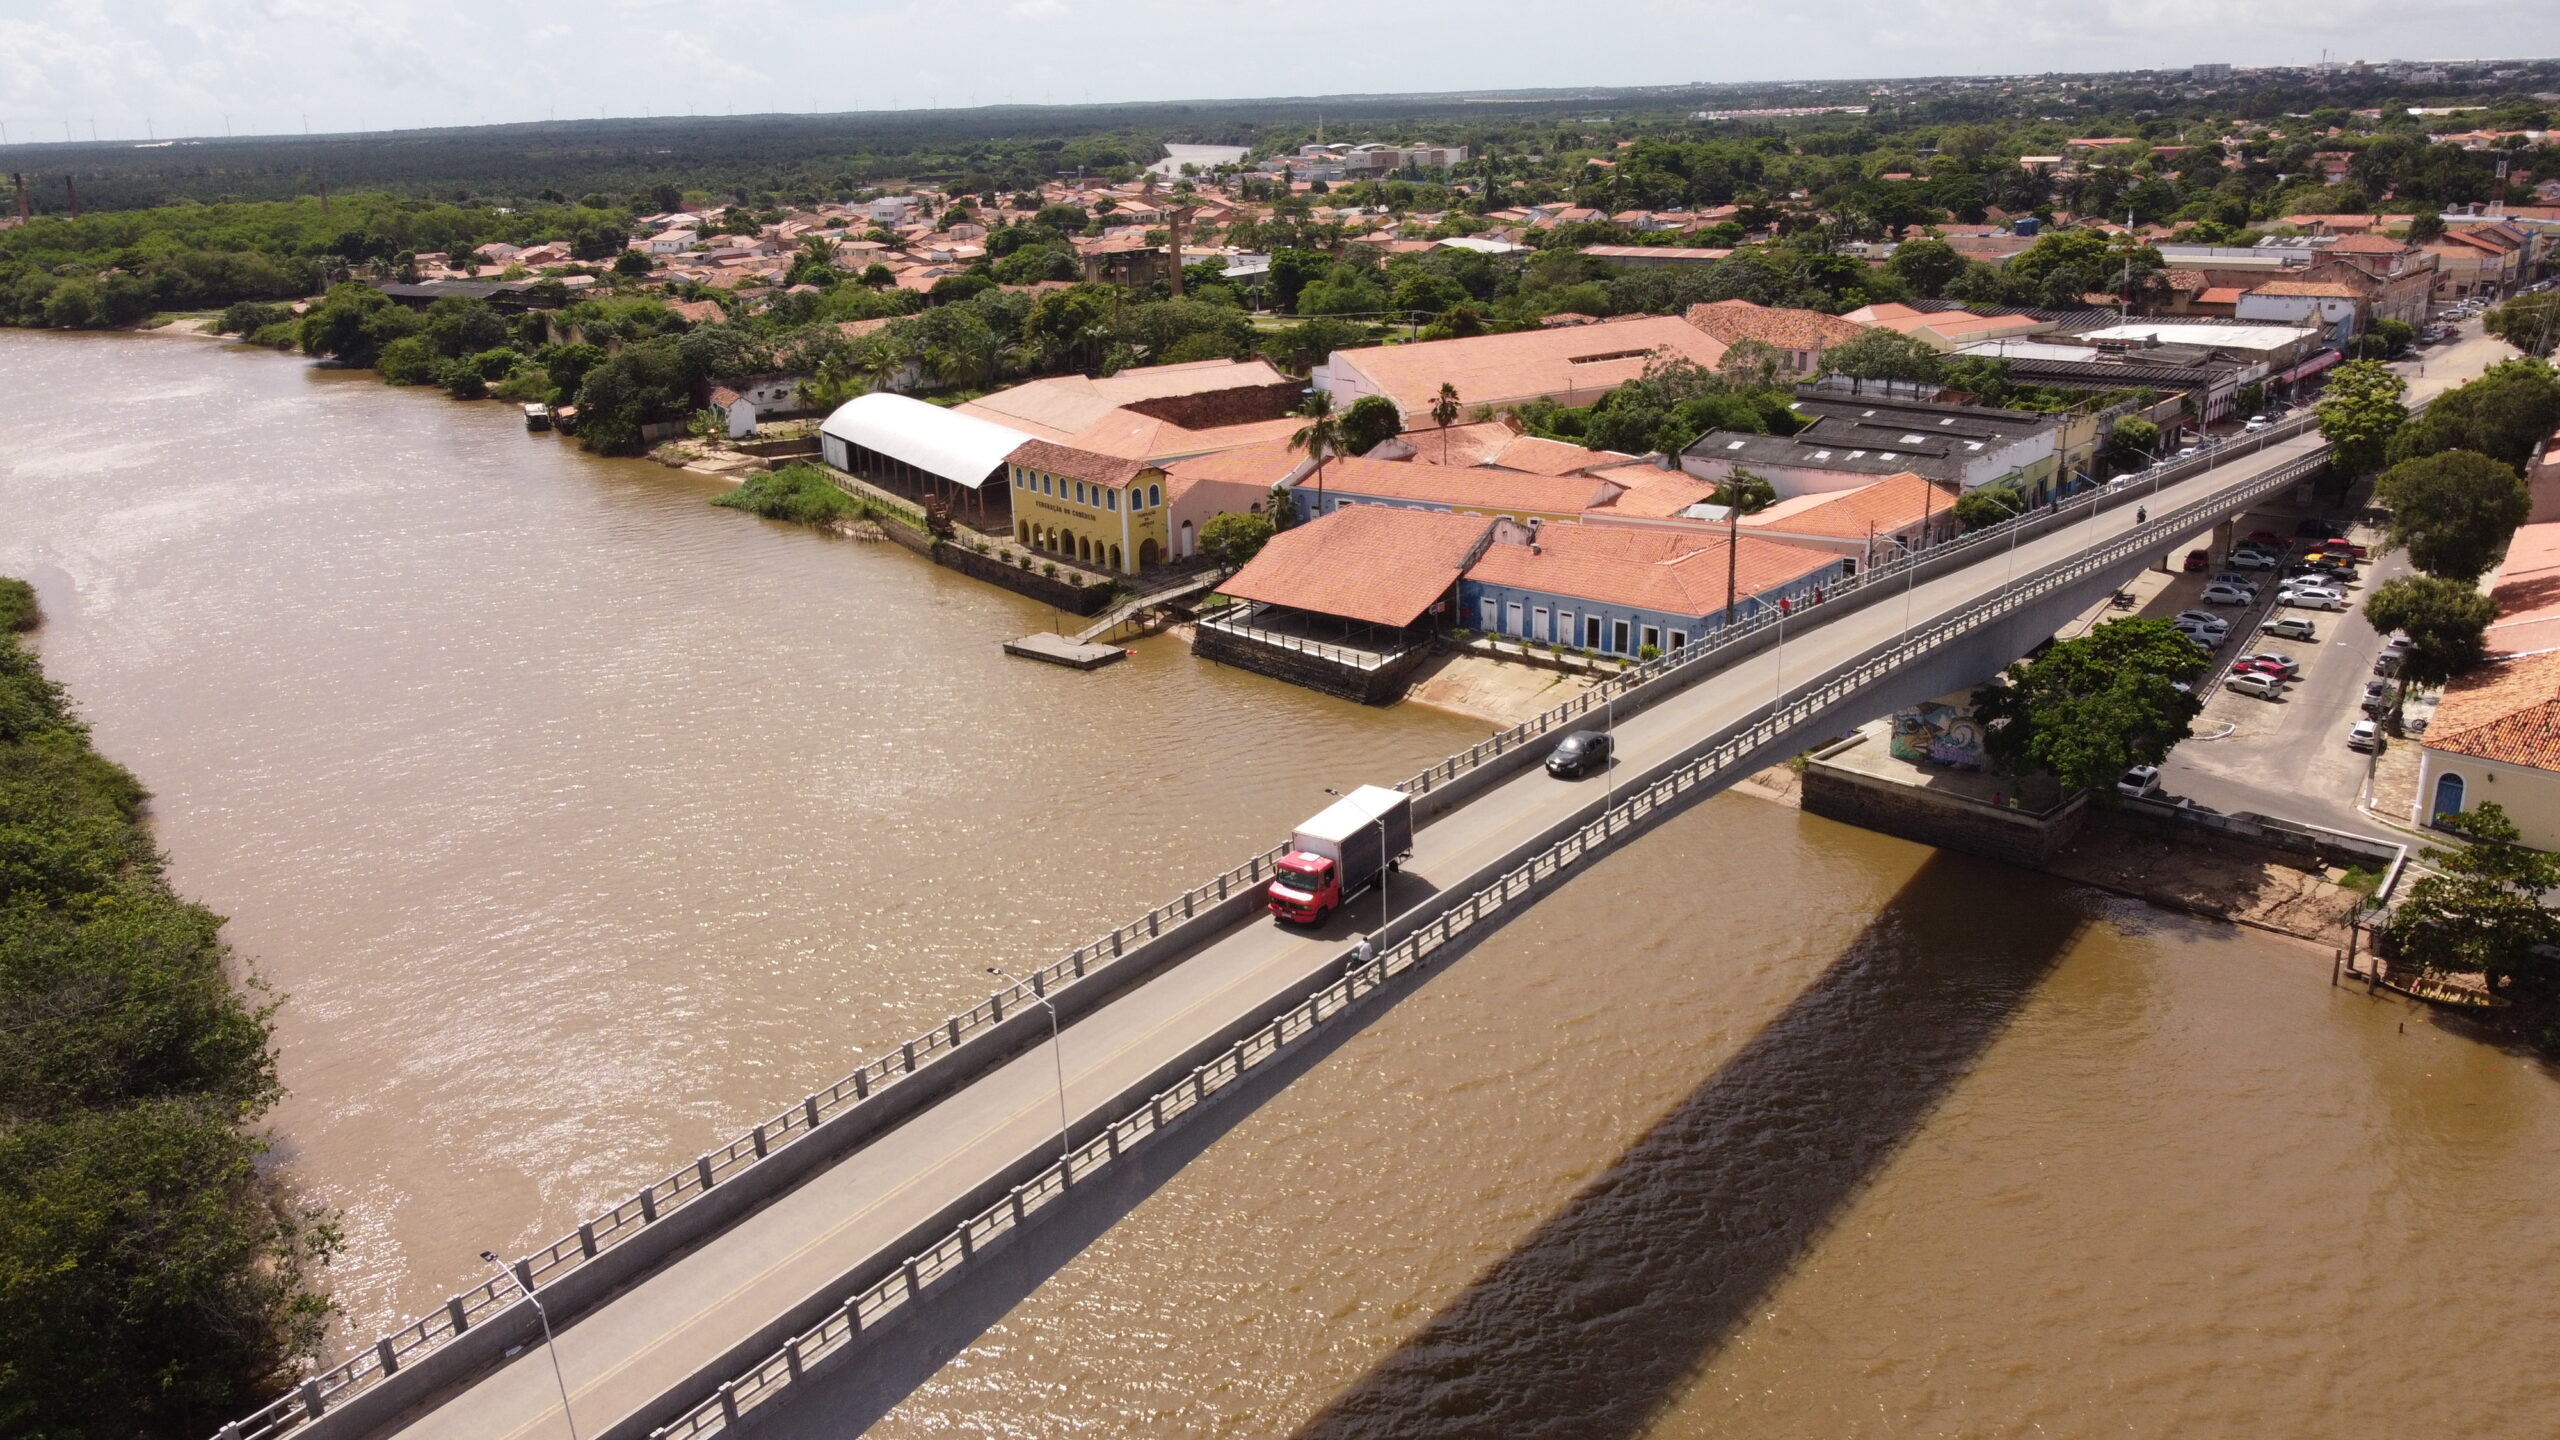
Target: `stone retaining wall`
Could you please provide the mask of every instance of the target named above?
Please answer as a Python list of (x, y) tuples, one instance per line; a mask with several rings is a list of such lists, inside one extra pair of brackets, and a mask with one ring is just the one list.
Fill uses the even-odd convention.
[(1895, 783), (1826, 764), (1815, 758), (1806, 764), (1800, 801), (1805, 812), (1928, 845), (2029, 868), (2042, 869), (2077, 835), (2085, 819), (2088, 796), (2078, 795), (2044, 817), (2001, 808), (1960, 796)]

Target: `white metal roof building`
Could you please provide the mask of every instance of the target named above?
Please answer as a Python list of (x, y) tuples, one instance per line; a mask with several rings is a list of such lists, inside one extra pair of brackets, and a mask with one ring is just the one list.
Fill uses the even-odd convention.
[(1002, 480), (1006, 459), (1033, 436), (982, 418), (884, 391), (854, 397), (833, 411), (820, 426), (822, 456), (828, 465), (902, 493), (966, 497), (982, 512), (991, 498), (1009, 502), (1009, 491)]

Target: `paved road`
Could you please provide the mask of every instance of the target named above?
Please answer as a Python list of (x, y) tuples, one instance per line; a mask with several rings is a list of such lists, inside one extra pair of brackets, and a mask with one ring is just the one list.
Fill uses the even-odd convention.
[[(1045, 1047), (1029, 1052), (870, 1144), (561, 1332), (557, 1346), (583, 1436), (594, 1437), (621, 1423), (803, 1301), (846, 1294), (848, 1276), (904, 1259), (889, 1248), (959, 1195), (1055, 1145), (1060, 1103), (1052, 1056)], [(1067, 1030), (1060, 1045), (1068, 1107), (1084, 1123), (1124, 1089), (1227, 1025), (1299, 995), (1337, 961), (1352, 930), (1376, 925), (1376, 910), (1358, 902), (1318, 936), (1286, 932), (1267, 920), (1253, 921)], [(2129, 505), (1839, 616), (1619, 724), (1619, 773), (1637, 774), (1770, 705), (1786, 677), (1808, 679), (1899, 633), (2135, 525)], [(1599, 782), (1560, 783), (1533, 769), (1424, 829), (1392, 899), (1401, 911), (1580, 809)], [(549, 1360), (532, 1348), (400, 1432), (421, 1440), (500, 1440), (567, 1435)], [(2202, 499), (2317, 447), (2304, 436), (2167, 489), (2149, 505), (2155, 511)], [(1337, 784), (1393, 777), (1337, 776)]]
[[(2410, 572), (2405, 556), (2392, 553), (2368, 566), (2344, 613), (2304, 611), (2317, 627), (2315, 642), (2246, 639), (2219, 652), (2225, 661), (2253, 647), (2285, 653), (2302, 662), (2302, 674), (2276, 702), (2218, 690), (2195, 727), (2198, 737), (2178, 746), (2163, 769), (2163, 790), (2230, 813), (2250, 811), (2393, 841), (2407, 839), (2360, 810), (2371, 759), (2345, 747), (2346, 731), (2361, 716), (2360, 701), (2383, 638), (2363, 619), (2359, 607), (2372, 588)], [(2476, 378), (2485, 367), (2516, 356), (2514, 348), (2482, 332), (2476, 320), (2464, 323), (2460, 341), (2426, 352), (2425, 360), (2396, 365), (2409, 379), (2413, 402)], [(2279, 510), (2240, 524), (2239, 534), (2261, 524), (2289, 537), (2294, 515)], [(2361, 532), (2350, 537), (2378, 548), (2378, 536)], [(2253, 629), (2264, 606), (2246, 613)]]

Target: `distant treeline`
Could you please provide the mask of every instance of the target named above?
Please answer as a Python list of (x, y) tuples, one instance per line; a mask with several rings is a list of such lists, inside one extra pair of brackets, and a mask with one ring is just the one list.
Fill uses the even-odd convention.
[[(458, 203), (561, 203), (591, 194), (624, 197), (666, 185), (762, 206), (810, 203), (905, 179), (983, 192), (1076, 175), (1123, 177), (1160, 156), (1163, 141), (1249, 145), (1266, 154), (1317, 138), (1435, 140), (1516, 157), (1570, 153), (1591, 138), (1788, 136), (2058, 118), (2082, 134), (2127, 135), (2213, 116), (2268, 120), (2327, 108), (2403, 110), (2413, 104), (2477, 103), (2554, 88), (2560, 69), (2535, 62), (2498, 81), (2464, 79), (2414, 90), (2379, 73), (2263, 77), (2199, 93), (2178, 74), (2050, 75), (1992, 85), (1896, 80), (1879, 96), (1869, 81), (1594, 90), (1350, 96), (1079, 106), (993, 105), (968, 109), (567, 121), (361, 134), (189, 140), (158, 147), (78, 143), (0, 148), (0, 172), (24, 173), (35, 214), (67, 214), (74, 183), (84, 210), (136, 209), (178, 201), (279, 200), (331, 190), (375, 190)], [(1697, 122), (1698, 110), (1864, 105), (1871, 113), (1737, 122)]]
[(232, 984), (218, 916), (172, 893), (141, 815), (147, 794), (130, 773), (97, 753), (60, 691), (17, 637), (35, 622), (35, 598), (25, 582), (0, 577), (0, 1434), (35, 1437), (199, 1437), (283, 1390), (319, 1346), (330, 1307), (310, 1282), (339, 1242), (333, 1224), (260, 1166), (269, 1146), (256, 1124), (280, 1096), (270, 1044), (270, 1002)]

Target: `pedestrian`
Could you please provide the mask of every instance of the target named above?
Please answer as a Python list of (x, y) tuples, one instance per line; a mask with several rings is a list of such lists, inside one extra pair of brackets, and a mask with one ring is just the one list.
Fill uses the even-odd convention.
[(1364, 933), (1358, 936), (1354, 951), (1355, 967), (1366, 966), (1373, 957), (1373, 945), (1368, 936)]
[(2147, 524), (2147, 507), (2137, 507), (2137, 525)]

